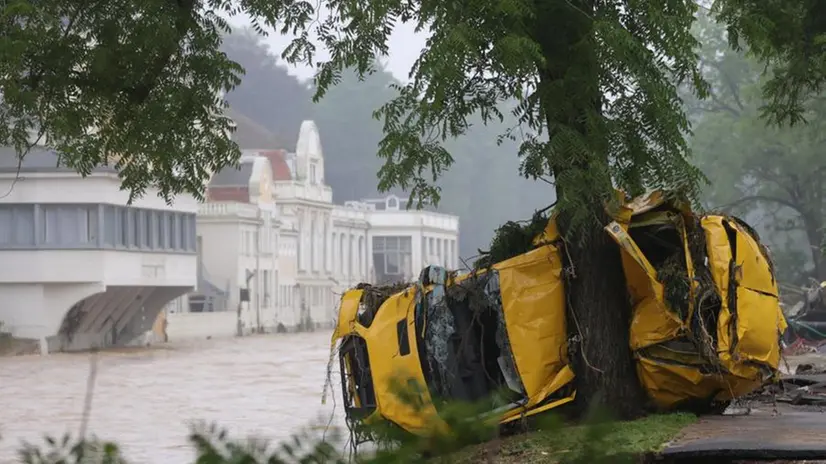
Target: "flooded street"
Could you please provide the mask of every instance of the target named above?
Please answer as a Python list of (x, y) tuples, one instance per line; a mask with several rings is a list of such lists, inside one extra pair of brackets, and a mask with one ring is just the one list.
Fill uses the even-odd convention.
[[(188, 423), (194, 420), (216, 421), (234, 436), (254, 435), (280, 441), (307, 425), (320, 433), (328, 423), (341, 427), (344, 412), (334, 406), (339, 400), (337, 368), (335, 363), (332, 392), (325, 407), (321, 403), (329, 353), (329, 332), (323, 330), (308, 334), (272, 335), (234, 339), (204, 340), (166, 346), (99, 354), (88, 432), (101, 438), (118, 442), (131, 462), (173, 464), (190, 462), (193, 455), (187, 441)], [(0, 358), (0, 463), (13, 462), (21, 440), (42, 440), (42, 435), (62, 436), (66, 431), (76, 435), (81, 425), (91, 362), (89, 354), (58, 354), (42, 357)]]

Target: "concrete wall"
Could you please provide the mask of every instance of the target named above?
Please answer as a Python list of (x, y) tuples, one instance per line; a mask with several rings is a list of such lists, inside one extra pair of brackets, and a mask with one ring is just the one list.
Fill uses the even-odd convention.
[[(236, 336), (238, 319), (236, 311), (220, 311), (216, 312), (193, 313), (187, 312), (166, 314), (166, 331), (169, 342), (175, 342), (196, 339), (229, 337)], [(261, 322), (265, 333), (275, 333), (279, 331), (279, 323), (290, 333), (298, 330), (300, 321), (298, 311), (284, 308), (276, 309), (261, 310)], [(242, 310), (242, 330), (244, 336), (252, 333), (256, 323), (257, 316), (253, 310)], [(160, 342), (162, 338), (156, 329), (153, 334), (148, 335), (153, 342)], [(332, 326), (331, 322), (326, 321), (316, 321), (321, 329), (326, 329)]]
[[(128, 192), (120, 190), (120, 182), (115, 174), (102, 174), (96, 173), (84, 178), (74, 174), (65, 173), (45, 174), (28, 174), (15, 180), (15, 175), (0, 176), (0, 190), (9, 193), (1, 199), (3, 203), (98, 203), (103, 202), (113, 204), (126, 205), (129, 197)], [(142, 198), (135, 199), (132, 206), (141, 208), (196, 213), (198, 209), (198, 202), (194, 197), (183, 195), (176, 197), (172, 205), (168, 205), (154, 190), (149, 189)]]
[(98, 250), (0, 250), (0, 258), (4, 265), (0, 267), (0, 283), (82, 283), (99, 282), (105, 285), (174, 286), (195, 286), (197, 276), (196, 271), (197, 257), (191, 253), (148, 253), (136, 251)]
[(166, 330), (169, 341), (175, 341), (191, 339), (212, 337), (216, 338), (236, 336), (237, 324), (237, 316), (235, 311), (220, 311), (217, 312), (189, 313), (191, 312), (173, 313), (167, 315), (167, 325)]

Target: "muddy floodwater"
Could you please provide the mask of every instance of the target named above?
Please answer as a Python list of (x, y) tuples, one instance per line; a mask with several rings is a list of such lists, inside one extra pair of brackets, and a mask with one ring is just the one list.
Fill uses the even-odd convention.
[[(188, 424), (194, 420), (216, 421), (237, 436), (258, 436), (275, 440), (285, 439), (301, 428), (321, 434), (328, 425), (341, 430), (343, 419), (335, 375), (332, 390), (336, 396), (321, 404), (329, 356), (329, 332), (321, 331), (307, 334), (272, 335), (230, 339), (196, 341), (171, 345), (98, 354), (97, 372), (87, 430), (101, 438), (119, 442), (130, 462), (174, 464), (191, 462), (193, 454), (187, 442)], [(66, 432), (76, 434), (81, 425), (91, 363), (89, 354), (58, 354), (45, 357), (33, 356), (0, 359), (0, 463), (16, 462), (16, 452), (21, 441), (42, 440), (44, 433), (60, 437)]]

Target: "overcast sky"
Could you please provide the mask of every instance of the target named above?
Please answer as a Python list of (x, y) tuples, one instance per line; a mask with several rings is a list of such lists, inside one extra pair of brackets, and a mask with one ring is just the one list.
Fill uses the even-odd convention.
[[(398, 79), (406, 82), (410, 68), (419, 55), (425, 44), (426, 38), (425, 34), (416, 34), (414, 24), (403, 24), (396, 28), (390, 38), (390, 52), (387, 62), (387, 69)], [(271, 31), (269, 36), (263, 38), (263, 42), (269, 46), (272, 54), (279, 55), (290, 42), (293, 37), (283, 36)], [(308, 67), (290, 67), (290, 73), (303, 78), (312, 78), (313, 70)], [(245, 15), (240, 15), (230, 19), (231, 24), (235, 27), (245, 27), (249, 25), (249, 17)], [(319, 58), (324, 58), (328, 56), (324, 50), (319, 50)]]

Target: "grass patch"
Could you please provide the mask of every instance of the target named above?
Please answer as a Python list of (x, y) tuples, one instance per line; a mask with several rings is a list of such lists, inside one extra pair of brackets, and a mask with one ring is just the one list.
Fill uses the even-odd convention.
[(667, 414), (649, 416), (635, 421), (606, 423), (598, 425), (550, 425), (529, 433), (495, 440), (489, 443), (475, 446), (442, 460), (456, 464), (474, 464), (480, 462), (491, 462), (503, 464), (530, 463), (593, 462), (621, 462), (625, 459), (632, 460), (648, 453), (659, 451), (664, 444), (676, 437), (684, 427), (696, 421), (696, 416), (688, 414)]

